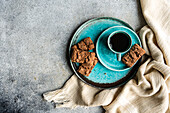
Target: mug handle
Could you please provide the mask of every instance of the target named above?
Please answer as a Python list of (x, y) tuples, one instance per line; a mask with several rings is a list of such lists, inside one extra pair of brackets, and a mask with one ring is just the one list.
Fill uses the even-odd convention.
[(121, 61), (121, 54), (119, 52), (117, 55), (117, 60), (120, 61)]

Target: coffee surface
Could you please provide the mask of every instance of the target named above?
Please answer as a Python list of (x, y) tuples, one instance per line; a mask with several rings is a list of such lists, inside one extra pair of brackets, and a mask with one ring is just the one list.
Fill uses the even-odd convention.
[(113, 50), (117, 52), (121, 52), (125, 51), (129, 48), (131, 41), (129, 36), (123, 33), (117, 33), (113, 35), (110, 39), (110, 45)]

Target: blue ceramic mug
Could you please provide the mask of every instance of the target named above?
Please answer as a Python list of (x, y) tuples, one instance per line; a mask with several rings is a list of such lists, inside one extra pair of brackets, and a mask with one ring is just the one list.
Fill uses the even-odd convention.
[(120, 61), (121, 61), (121, 54), (126, 53), (131, 48), (132, 44), (132, 40), (128, 33), (127, 33), (123, 31), (116, 31), (112, 33), (109, 35), (109, 36), (107, 41), (109, 49), (113, 52), (117, 54), (117, 60)]

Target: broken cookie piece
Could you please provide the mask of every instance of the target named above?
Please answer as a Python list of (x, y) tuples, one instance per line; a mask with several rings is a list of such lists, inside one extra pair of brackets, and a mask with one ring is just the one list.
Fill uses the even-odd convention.
[(86, 57), (88, 58), (85, 59), (85, 63), (87, 63), (92, 65), (94, 64), (91, 64), (93, 60), (94, 62), (95, 56), (95, 52), (90, 52), (90, 55)]
[(95, 56), (93, 60), (90, 58), (91, 59), (87, 61), (89, 62), (83, 63), (80, 67), (79, 65), (79, 69), (77, 71), (81, 74), (86, 76), (90, 76), (89, 75), (96, 64), (97, 64), (98, 60)]
[(145, 50), (141, 48), (138, 44), (135, 44), (130, 50), (129, 52), (125, 54), (122, 58), (122, 62), (126, 64), (128, 67), (132, 67), (135, 63), (136, 61), (137, 63), (137, 59), (138, 60), (145, 54)]
[(72, 52), (71, 61), (73, 62), (82, 63), (86, 63), (91, 61), (94, 60), (95, 56), (95, 53), (93, 52), (83, 51), (78, 49), (77, 46), (78, 45), (74, 45), (72, 48)]
[(73, 45), (75, 46), (72, 46), (72, 51), (71, 60), (72, 62), (76, 62), (78, 57), (78, 53), (80, 51), (77, 49), (77, 45)]
[(81, 50), (90, 50), (94, 48), (94, 44), (90, 37), (88, 37), (78, 43), (78, 48)]
[(77, 46), (75, 44), (72, 48), (72, 53), (71, 60), (72, 62), (83, 63), (87, 60), (86, 59), (90, 54), (90, 52), (86, 51), (84, 51), (77, 49)]

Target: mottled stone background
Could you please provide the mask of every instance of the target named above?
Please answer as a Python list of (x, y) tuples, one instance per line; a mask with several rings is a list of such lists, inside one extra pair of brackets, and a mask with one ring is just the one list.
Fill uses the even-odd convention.
[(68, 61), (67, 52), (68, 45), (71, 38), (76, 29), (84, 22), (88, 20), (96, 17), (107, 16), (118, 18), (123, 20), (129, 23), (135, 30), (139, 30), (145, 23), (141, 12), (139, 0), (0, 0), (0, 113), (16, 113), (14, 112), (22, 113), (67, 113), (65, 112), (74, 113), (102, 113), (105, 111), (100, 107), (86, 108), (81, 108), (79, 107), (73, 110), (66, 108), (54, 109), (54, 105), (43, 100), (42, 97), (42, 93), (59, 88), (63, 85), (63, 83), (74, 73), (71, 69)]

